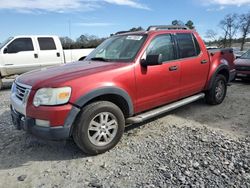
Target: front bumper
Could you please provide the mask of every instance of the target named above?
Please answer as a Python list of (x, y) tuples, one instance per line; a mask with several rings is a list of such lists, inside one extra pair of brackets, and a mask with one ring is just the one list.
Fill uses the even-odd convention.
[(239, 78), (250, 78), (250, 71), (237, 71), (236, 73), (236, 77)]
[(21, 130), (25, 130), (25, 131), (34, 135), (40, 138), (41, 138), (49, 140), (64, 140), (69, 138), (70, 136), (70, 126), (66, 126), (48, 127), (44, 127), (36, 125), (35, 120), (35, 119), (27, 117), (22, 114), (18, 112), (11, 106), (11, 115), (13, 123), (17, 129)]

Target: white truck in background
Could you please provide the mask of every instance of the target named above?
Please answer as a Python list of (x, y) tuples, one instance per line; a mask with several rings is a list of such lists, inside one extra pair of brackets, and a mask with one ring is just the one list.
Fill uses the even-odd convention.
[(0, 44), (0, 90), (3, 85), (2, 79), (8, 77), (21, 74), (32, 70), (50, 66), (53, 66), (76, 61), (80, 61), (84, 59), (93, 49), (79, 49), (63, 50), (62, 45), (58, 36), (32, 36), (22, 36), (10, 37), (4, 42)]

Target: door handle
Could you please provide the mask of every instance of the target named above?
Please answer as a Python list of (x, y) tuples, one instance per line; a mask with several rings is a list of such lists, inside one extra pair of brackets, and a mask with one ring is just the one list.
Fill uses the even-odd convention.
[(60, 57), (60, 53), (58, 52), (56, 53), (57, 57)]
[(178, 66), (170, 66), (169, 69), (169, 71), (174, 71), (178, 70)]
[(206, 60), (203, 60), (202, 59), (201, 64), (205, 64), (209, 61)]
[(34, 56), (34, 58), (38, 58), (38, 54), (35, 53)]

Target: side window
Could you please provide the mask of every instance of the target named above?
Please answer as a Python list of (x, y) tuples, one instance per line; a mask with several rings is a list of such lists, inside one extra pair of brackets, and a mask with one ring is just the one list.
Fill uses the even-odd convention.
[(168, 35), (160, 35), (153, 39), (148, 47), (146, 51), (146, 55), (157, 55), (162, 54), (163, 62), (173, 60), (175, 59), (175, 53), (172, 38), (170, 34), (166, 34)]
[(41, 50), (56, 50), (56, 46), (53, 38), (44, 37), (40, 37), (39, 39), (38, 37), (38, 41), (40, 49)]
[(196, 51), (196, 55), (199, 55), (201, 51), (199, 44), (197, 40), (193, 34), (193, 38), (195, 45)]
[(194, 37), (193, 39), (193, 35), (188, 33), (183, 33), (179, 34), (176, 34), (176, 37), (178, 44), (180, 58), (184, 58), (196, 56), (198, 55), (198, 47), (200, 46), (196, 46), (194, 42), (194, 39), (196, 40)]
[(15, 53), (25, 51), (33, 51), (34, 49), (33, 44), (31, 38), (20, 38), (16, 39), (9, 44), (7, 48), (8, 48), (8, 53)]

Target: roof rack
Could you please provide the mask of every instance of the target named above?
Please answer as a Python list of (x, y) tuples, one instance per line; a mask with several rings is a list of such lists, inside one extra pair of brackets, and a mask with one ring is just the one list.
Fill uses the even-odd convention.
[(130, 32), (132, 31), (118, 31), (120, 32), (116, 32), (115, 35), (126, 33)]
[(147, 30), (147, 31), (162, 30), (189, 30), (189, 28), (185, 26), (173, 25), (152, 25), (154, 26), (149, 26)]

